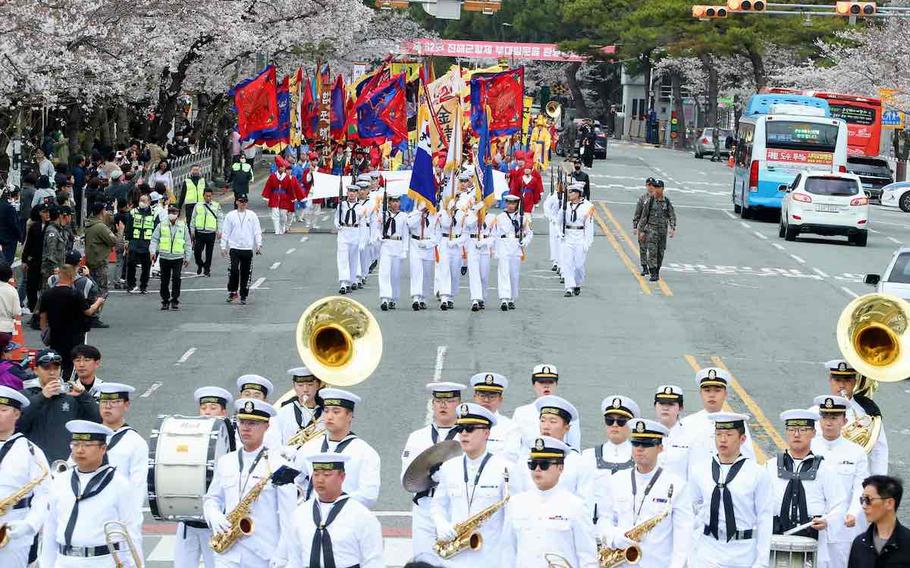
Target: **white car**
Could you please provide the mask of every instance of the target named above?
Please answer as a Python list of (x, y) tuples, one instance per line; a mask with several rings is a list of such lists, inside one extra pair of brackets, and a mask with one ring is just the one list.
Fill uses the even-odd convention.
[(897, 296), (910, 302), (910, 247), (902, 247), (895, 251), (883, 275), (869, 274), (865, 276), (865, 283), (876, 287), (876, 292)]
[(795, 240), (797, 236), (803, 233), (813, 233), (821, 235), (844, 235), (848, 237), (849, 242), (861, 246), (866, 246), (868, 235), (869, 211), (869, 201), (864, 192), (860, 178), (856, 174), (804, 171), (799, 173), (790, 185), (781, 185), (778, 190), (787, 192), (782, 200), (779, 236), (789, 241)]
[(889, 184), (883, 187), (880, 202), (881, 206), (892, 207), (898, 207), (905, 212), (910, 212), (910, 181), (902, 181)]

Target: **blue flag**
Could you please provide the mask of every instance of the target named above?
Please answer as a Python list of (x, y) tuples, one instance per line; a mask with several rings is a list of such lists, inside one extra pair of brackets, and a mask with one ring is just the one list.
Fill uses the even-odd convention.
[(409, 185), (409, 196), (419, 202), (424, 202), (431, 213), (436, 214), (438, 203), (436, 180), (434, 173), (430, 145), (430, 139), (429, 122), (424, 121), (421, 126), (421, 130), (412, 168), (412, 174)]

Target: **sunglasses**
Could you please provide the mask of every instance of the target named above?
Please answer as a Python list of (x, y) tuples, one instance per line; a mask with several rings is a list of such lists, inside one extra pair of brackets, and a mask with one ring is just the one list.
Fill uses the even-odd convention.
[(864, 495), (859, 497), (859, 501), (862, 506), (870, 506), (872, 503), (872, 501), (879, 500), (884, 500), (887, 498), (877, 497), (869, 497)]
[(622, 427), (628, 423), (628, 419), (624, 418), (612, 418), (608, 417), (603, 420), (607, 426), (611, 426), (616, 425)]
[(53, 364), (60, 364), (62, 361), (62, 357), (58, 355), (45, 355), (38, 359), (36, 363), (40, 366), (45, 366)]
[(533, 471), (539, 469), (542, 471), (547, 471), (551, 465), (558, 465), (558, 463), (547, 460), (530, 459), (527, 463), (529, 471)]
[(488, 429), (484, 426), (476, 425), (466, 425), (460, 427), (460, 431), (468, 433), (472, 433), (478, 430)]
[(630, 442), (631, 446), (636, 447), (655, 447), (659, 444), (651, 441), (631, 440)]

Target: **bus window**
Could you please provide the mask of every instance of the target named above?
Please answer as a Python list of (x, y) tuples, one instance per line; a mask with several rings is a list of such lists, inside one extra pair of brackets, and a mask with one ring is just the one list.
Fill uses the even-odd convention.
[(752, 151), (754, 131), (754, 125), (750, 124), (740, 124), (739, 137), (736, 143), (736, 151), (735, 160), (736, 164), (742, 167), (746, 167), (750, 164)]
[(834, 124), (785, 120), (768, 120), (765, 125), (766, 131), (766, 147), (777, 149), (810, 150), (833, 152), (836, 146), (838, 133), (838, 126)]

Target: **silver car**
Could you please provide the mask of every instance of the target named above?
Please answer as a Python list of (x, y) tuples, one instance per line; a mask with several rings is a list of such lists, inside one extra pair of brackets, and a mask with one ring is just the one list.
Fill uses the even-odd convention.
[(883, 275), (873, 274), (866, 274), (865, 283), (874, 286), (877, 292), (896, 296), (910, 302), (910, 247), (900, 247), (893, 255)]
[[(713, 156), (714, 152), (714, 144), (713, 140), (715, 129), (710, 127), (705, 129), (695, 138), (694, 149), (695, 158), (701, 159), (706, 156)], [(727, 137), (732, 135), (732, 131), (724, 129), (719, 129), (719, 147), (720, 155), (726, 157), (730, 155), (731, 149), (725, 147)]]

